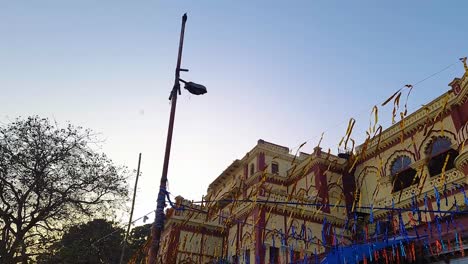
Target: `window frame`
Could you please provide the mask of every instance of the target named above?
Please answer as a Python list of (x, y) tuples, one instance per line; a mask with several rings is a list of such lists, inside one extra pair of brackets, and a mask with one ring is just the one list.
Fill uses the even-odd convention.
[[(278, 162), (272, 162), (271, 165), (271, 173), (274, 174), (279, 175), (279, 166)], [(275, 170), (273, 169), (276, 168)]]
[(249, 170), (250, 174), (250, 176), (254, 176), (253, 175), (255, 172), (255, 165), (256, 164), (252, 163), (251, 162)]
[[(451, 170), (451, 169), (455, 168), (454, 163), (455, 158), (459, 155), (458, 151), (452, 148), (452, 142), (449, 137), (440, 136), (436, 136), (431, 142), (426, 150), (427, 164), (426, 164), (430, 177), (436, 177), (442, 173), (443, 166), (448, 155), (450, 155), (448, 163), (445, 171)], [(445, 145), (446, 149), (439, 149), (440, 147), (437, 147), (438, 152), (434, 150), (434, 146), (438, 142), (445, 142), (438, 145), (442, 146)]]
[[(411, 167), (412, 162), (411, 158), (407, 155), (400, 155), (395, 159), (393, 160), (390, 166), (390, 171), (392, 187), (391, 193), (395, 193), (401, 191), (414, 185), (419, 183), (420, 179), (417, 175), (417, 171)], [(407, 183), (400, 178), (404, 178), (406, 180), (407, 176), (411, 178), (411, 182)], [(400, 168), (395, 169), (395, 164), (401, 160)], [(403, 157), (405, 159), (403, 162)], [(415, 176), (417, 178), (415, 181)]]
[[(271, 264), (278, 264), (280, 259), (280, 251), (278, 247), (276, 247), (270, 246), (269, 251), (269, 260)], [(274, 261), (272, 261), (272, 256), (274, 256)], [(273, 248), (273, 252), (272, 250)]]

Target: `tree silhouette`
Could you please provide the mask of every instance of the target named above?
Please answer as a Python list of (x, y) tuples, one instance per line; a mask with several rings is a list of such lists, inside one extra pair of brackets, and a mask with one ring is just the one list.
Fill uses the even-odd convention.
[(125, 169), (116, 167), (111, 160), (104, 155), (96, 152), (90, 147), (97, 141), (91, 131), (71, 125), (61, 128), (55, 123), (35, 116), (24, 119), (20, 119), (0, 127), (0, 263), (26, 263), (39, 252), (44, 249), (58, 237), (65, 228), (73, 224), (83, 221), (83, 216), (91, 216), (108, 211), (119, 201), (127, 195)]

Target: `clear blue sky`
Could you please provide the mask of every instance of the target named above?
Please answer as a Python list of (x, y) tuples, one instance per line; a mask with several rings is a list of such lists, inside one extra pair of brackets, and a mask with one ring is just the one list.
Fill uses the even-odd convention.
[[(361, 140), (373, 105), (380, 103), (403, 85), (414, 83), (454, 63), (452, 67), (415, 87), (408, 106), (413, 109), (448, 90), (448, 83), (464, 71), (457, 58), (468, 55), (468, 38), (466, 28), (468, 1), (330, 1), (116, 1), (74, 0), (0, 1), (0, 85), (2, 93), (0, 121), (5, 122), (16, 117), (36, 114), (88, 127), (100, 133), (105, 141), (101, 148), (119, 164), (136, 167), (138, 153), (143, 152), (142, 168), (143, 172), (137, 197), (136, 217), (154, 209), (161, 171), (170, 105), (168, 97), (173, 82), (181, 15), (188, 12), (183, 66), (191, 70), (182, 77), (207, 85), (208, 94), (196, 97), (184, 92), (178, 104), (169, 178), (171, 193), (198, 200), (209, 185), (234, 159), (242, 157), (260, 138), (293, 148), (311, 138), (304, 150), (309, 152), (317, 142), (322, 132), (326, 130), (323, 146), (334, 151), (350, 117), (358, 119), (355, 138)], [(389, 113), (380, 119), (390, 120)]]

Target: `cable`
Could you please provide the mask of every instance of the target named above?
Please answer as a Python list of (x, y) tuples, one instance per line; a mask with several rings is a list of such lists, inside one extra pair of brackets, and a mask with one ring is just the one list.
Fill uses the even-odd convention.
[[(121, 230), (117, 229), (112, 232), (98, 239), (92, 243), (90, 244), (93, 246), (97, 243), (106, 238), (119, 231)], [(154, 213), (154, 210), (151, 211), (140, 217), (132, 221), (131, 224), (133, 224), (137, 221), (143, 218), (152, 213)]]
[[(329, 207), (348, 208), (349, 206), (337, 204), (312, 203), (289, 202), (283, 201), (258, 200), (256, 201), (248, 199), (236, 200), (238, 199), (222, 199), (218, 200), (200, 201), (193, 202), (194, 204), (201, 203), (211, 203), (226, 202), (230, 203), (234, 202), (249, 203), (277, 204), (296, 205), (308, 206), (325, 207)], [(404, 208), (384, 207), (358, 206), (353, 207), (356, 209), (380, 210), (386, 210), (402, 212), (412, 212), (413, 209)], [(419, 211), (425, 213), (449, 213), (464, 214), (468, 214), (468, 211), (460, 211), (440, 210), (416, 209)]]

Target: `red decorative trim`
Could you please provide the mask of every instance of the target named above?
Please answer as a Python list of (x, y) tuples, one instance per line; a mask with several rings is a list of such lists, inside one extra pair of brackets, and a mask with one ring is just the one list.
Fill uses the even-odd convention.
[(263, 171), (266, 167), (265, 158), (265, 154), (264, 152), (260, 152), (257, 157), (257, 171)]
[(318, 202), (327, 205), (321, 207), (321, 210), (326, 213), (330, 213), (330, 207), (328, 206), (329, 200), (328, 185), (326, 177), (323, 166), (319, 165), (320, 166), (314, 166), (312, 169), (315, 174), (315, 185), (318, 191), (317, 197), (318, 196), (319, 197), (319, 201)]
[(265, 250), (263, 246), (263, 240), (262, 233), (264, 232), (265, 224), (265, 212), (264, 208), (258, 208), (258, 207), (254, 209), (254, 217), (255, 215), (254, 222), (256, 223), (255, 230), (255, 256), (258, 256), (255, 261), (255, 264), (261, 264), (265, 263)]

